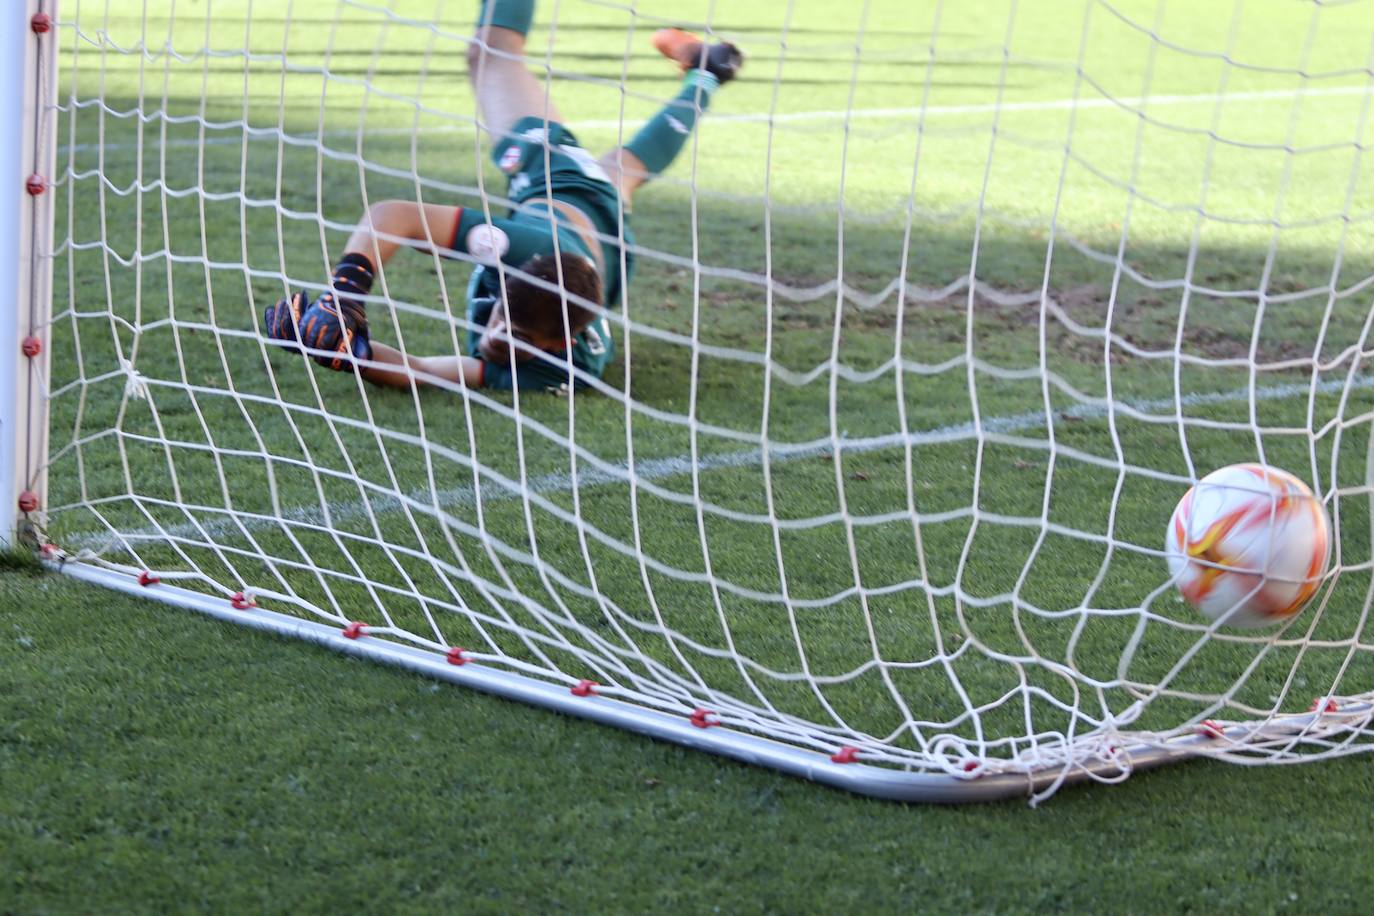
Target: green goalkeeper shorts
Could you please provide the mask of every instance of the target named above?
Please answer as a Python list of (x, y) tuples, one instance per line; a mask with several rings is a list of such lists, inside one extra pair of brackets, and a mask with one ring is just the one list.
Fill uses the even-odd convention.
[[(606, 271), (604, 292), (606, 305), (611, 308), (619, 302), (624, 284), (633, 273), (633, 242), (628, 213), (622, 214), (617, 190), (597, 161), (581, 147), (574, 135), (562, 124), (531, 116), (518, 120), (492, 150), (492, 158), (508, 179), (508, 195), (514, 208), (531, 200), (551, 198), (568, 202), (584, 212), (603, 237), (602, 247)], [(622, 278), (620, 245), (616, 240), (624, 235), (626, 275)]]

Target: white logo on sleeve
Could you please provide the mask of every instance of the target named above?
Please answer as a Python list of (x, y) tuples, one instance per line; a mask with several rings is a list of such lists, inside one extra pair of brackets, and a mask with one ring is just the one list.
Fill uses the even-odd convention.
[(520, 147), (512, 145), (506, 149), (500, 159), (499, 166), (502, 171), (509, 174), (515, 171), (521, 162), (522, 157)]
[(467, 252), (480, 262), (494, 263), (500, 260), (509, 250), (510, 242), (506, 233), (498, 227), (483, 223), (472, 227), (466, 235), (465, 244)]
[(583, 331), (583, 341), (588, 351), (591, 355), (598, 356), (603, 354), (607, 351), (605, 345), (595, 323), (587, 326)]

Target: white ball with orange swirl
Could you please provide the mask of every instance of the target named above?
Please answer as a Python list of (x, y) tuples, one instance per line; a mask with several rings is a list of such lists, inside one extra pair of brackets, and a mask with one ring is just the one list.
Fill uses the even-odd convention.
[(1329, 566), (1331, 550), (1331, 524), (1323, 506), (1303, 482), (1285, 471), (1256, 464), (1240, 464), (1221, 468), (1204, 477), (1182, 497), (1171, 518), (1166, 537), (1167, 562), (1183, 598), (1209, 618), (1233, 627), (1256, 628), (1281, 623), (1298, 614), (1317, 590)]

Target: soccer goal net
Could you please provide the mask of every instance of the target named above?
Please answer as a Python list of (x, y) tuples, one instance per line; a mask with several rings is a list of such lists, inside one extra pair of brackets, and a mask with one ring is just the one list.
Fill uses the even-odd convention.
[[(605, 311), (613, 358), (570, 386), (504, 391), (437, 368), (472, 352), (469, 277), (483, 258), (435, 239), (401, 248), (364, 298), (372, 340), (423, 362), (412, 388), (373, 385), (351, 363), (333, 372), (264, 333), (263, 309), (299, 290), (318, 298), (364, 213), (384, 200), (463, 208), (491, 221), (522, 211), (468, 79), (478, 5), (470, 0), (31, 1), (3, 14), (19, 98), (5, 104), (21, 148), (6, 177), (4, 245), (20, 266), (3, 369), (4, 484), (17, 530), (68, 575), (419, 669), (427, 674), (876, 795), (937, 801), (1049, 793), (1068, 780), (1120, 780), (1142, 766), (1197, 754), (1256, 764), (1315, 760), (1374, 748), (1371, 542), (1374, 282), (1373, 27), (1357, 4), (1084, 0), (1080, 3), (540, 0), (523, 62), (588, 157), (622, 146), (681, 89), (683, 74), (650, 44), (656, 29), (677, 26), (741, 47), (740, 77), (716, 90), (677, 157), (597, 237), (634, 273)], [(1165, 529), (1180, 496), (1213, 469), (1245, 462), (1284, 469), (1309, 485), (1331, 520), (1332, 562), (1303, 611), (1265, 629), (1215, 623), (1180, 597), (1166, 558)], [(545, 124), (532, 135), (541, 162), (568, 151)]]

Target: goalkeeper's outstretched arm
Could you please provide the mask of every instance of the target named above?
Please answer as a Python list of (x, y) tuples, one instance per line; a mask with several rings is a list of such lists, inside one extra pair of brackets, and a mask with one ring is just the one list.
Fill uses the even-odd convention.
[(459, 355), (422, 357), (406, 353), (386, 344), (372, 341), (372, 364), (360, 367), (360, 375), (369, 382), (389, 387), (407, 389), (413, 386), (431, 383), (436, 379), (454, 385), (481, 386), (484, 370), (481, 360), (471, 356)]
[(406, 369), (456, 383), (481, 384), (482, 370), (480, 360), (467, 356), (407, 359), (396, 349), (371, 339), (364, 303), (379, 268), (404, 246), (447, 253), (456, 224), (463, 210), (459, 207), (394, 200), (373, 204), (355, 228), (331, 277), (331, 289), (312, 304), (301, 291), (267, 309), (263, 319), (269, 337), (309, 348), (317, 362), (335, 370), (347, 368), (354, 360), (382, 362), (384, 367), (373, 367), (359, 361), (361, 375), (369, 381), (393, 387), (411, 387), (415, 379)]
[[(373, 205), (351, 235), (345, 247), (345, 256), (352, 253), (365, 254), (379, 268), (386, 263), (403, 247), (442, 251), (452, 242), (453, 229), (462, 213), (461, 207), (419, 203), (401, 200), (389, 200)], [(371, 362), (384, 365), (359, 365), (360, 374), (366, 381), (388, 387), (409, 388), (434, 378), (454, 384), (481, 385), (483, 372), (481, 361), (474, 356), (458, 355), (422, 357), (407, 353), (377, 340), (371, 340)]]

